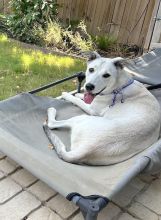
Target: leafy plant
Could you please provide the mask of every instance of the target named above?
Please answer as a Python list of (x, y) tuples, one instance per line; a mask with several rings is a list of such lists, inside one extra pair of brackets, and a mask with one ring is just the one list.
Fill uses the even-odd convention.
[(82, 51), (88, 51), (93, 49), (92, 42), (89, 38), (89, 40), (82, 39), (82, 38), (79, 32), (76, 32), (74, 36), (71, 37), (71, 43), (72, 43), (74, 48), (79, 51), (79, 50)]
[(0, 14), (0, 31), (1, 33), (5, 33), (9, 36), (11, 37), (12, 35), (10, 31), (9, 32), (9, 28), (6, 22), (6, 17), (5, 16)]
[(83, 23), (79, 23), (75, 29), (73, 30), (72, 31), (71, 26), (67, 27), (65, 27), (57, 21), (53, 21), (48, 22), (47, 26), (44, 30), (41, 26), (35, 29), (35, 35), (41, 44), (50, 47), (56, 47), (63, 50), (67, 52), (70, 51), (78, 52), (92, 50), (93, 48), (93, 43), (91, 37), (87, 32), (86, 27)]
[(79, 25), (80, 21), (81, 20), (70, 20), (70, 24), (72, 31), (74, 29)]
[(11, 0), (10, 4), (13, 14), (8, 17), (8, 19), (7, 23), (10, 28), (10, 29), (13, 34), (13, 36), (23, 41), (29, 42), (33, 42), (35, 43), (37, 41), (37, 37), (35, 35), (34, 29), (39, 27), (40, 25), (43, 29), (44, 28), (46, 27), (49, 20), (52, 20), (56, 18), (58, 5), (55, 0)]
[(66, 33), (68, 36), (70, 40), (70, 42), (73, 48), (78, 51), (86, 51), (93, 50), (93, 44), (92, 39), (90, 35), (87, 31), (87, 29), (86, 25), (84, 21), (80, 21), (74, 31), (71, 31), (69, 34), (68, 32)]
[(63, 42), (62, 35), (62, 30), (63, 32), (61, 25), (57, 22), (56, 21), (52, 22), (50, 21), (47, 26), (46, 32), (45, 35), (45, 39), (44, 39), (47, 46), (55, 46), (60, 47)]
[(107, 35), (105, 36), (101, 35), (103, 36), (98, 36), (94, 37), (94, 41), (99, 49), (107, 51), (108, 49), (114, 46), (117, 42), (116, 38), (112, 37), (114, 36)]

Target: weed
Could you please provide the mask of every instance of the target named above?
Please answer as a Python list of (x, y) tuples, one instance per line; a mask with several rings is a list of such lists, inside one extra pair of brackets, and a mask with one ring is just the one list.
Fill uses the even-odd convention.
[(98, 36), (94, 37), (94, 41), (96, 44), (99, 50), (100, 49), (106, 51), (110, 48), (114, 46), (114, 44), (115, 46), (117, 42), (116, 38), (112, 37), (114, 36), (106, 35), (105, 36), (101, 35), (103, 36)]
[(88, 40), (82, 39), (82, 38), (79, 32), (76, 32), (75, 35), (72, 35), (71, 40), (71, 42), (73, 46), (76, 51), (86, 51), (93, 50), (92, 42), (89, 38)]
[(58, 21), (51, 21), (47, 24), (47, 28), (45, 30), (40, 27), (39, 28), (35, 28), (35, 35), (39, 41), (40, 42), (46, 46), (51, 47), (56, 47), (59, 49), (61, 49), (67, 52), (68, 51), (78, 52), (83, 51), (88, 51), (93, 49), (93, 43), (91, 37), (87, 32), (84, 22), (80, 22), (75, 30), (76, 31), (71, 30), (71, 26), (67, 27), (63, 27)]
[(47, 28), (45, 34), (45, 38), (44, 38), (46, 46), (57, 46), (59, 49), (60, 47), (61, 46), (63, 42), (62, 37), (62, 29), (59, 23), (55, 21), (54, 22), (50, 21), (47, 26)]

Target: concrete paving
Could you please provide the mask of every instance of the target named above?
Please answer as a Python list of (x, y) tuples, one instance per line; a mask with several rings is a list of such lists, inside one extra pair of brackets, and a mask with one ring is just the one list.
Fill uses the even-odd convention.
[[(0, 153), (0, 220), (84, 220), (78, 208), (72, 203), (68, 201), (44, 183), (39, 180), (26, 170), (21, 167), (16, 163), (4, 155)], [(161, 220), (161, 177), (159, 174), (156, 176), (141, 175), (133, 180), (131, 184), (126, 186), (118, 196), (104, 209), (102, 211), (99, 215), (98, 220)]]

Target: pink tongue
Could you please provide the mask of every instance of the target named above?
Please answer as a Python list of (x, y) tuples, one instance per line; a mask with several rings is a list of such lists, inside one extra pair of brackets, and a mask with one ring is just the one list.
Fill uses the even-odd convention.
[(84, 94), (84, 102), (88, 104), (90, 104), (93, 100), (95, 96), (92, 94), (87, 92), (87, 93)]

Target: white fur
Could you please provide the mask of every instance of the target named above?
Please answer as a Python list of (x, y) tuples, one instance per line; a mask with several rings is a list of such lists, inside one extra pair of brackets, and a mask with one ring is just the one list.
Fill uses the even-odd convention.
[[(140, 83), (136, 81), (132, 84), (123, 90), (125, 102), (123, 103), (120, 102), (120, 95), (117, 96), (117, 101), (113, 107), (109, 107), (112, 101), (113, 95), (111, 94), (113, 90), (121, 87), (127, 83), (130, 77), (124, 70), (114, 65), (116, 61), (122, 60), (122, 58), (116, 58), (112, 59), (104, 58), (98, 56), (95, 60), (88, 62), (86, 73), (86, 81), (85, 85), (88, 83), (95, 85), (95, 89), (91, 92), (94, 94), (98, 93), (103, 89), (101, 95), (97, 95), (91, 104), (86, 104), (83, 100), (68, 93), (63, 93), (62, 97), (67, 100), (76, 105), (86, 112), (88, 115), (77, 116), (63, 121), (55, 121), (56, 111), (53, 107), (48, 109), (48, 127), (51, 129), (66, 127), (71, 128), (71, 147), (70, 151), (67, 151), (63, 143), (55, 136), (53, 139), (54, 145), (59, 157), (68, 162), (75, 163), (83, 163), (93, 165), (107, 165), (120, 162), (127, 159), (149, 147), (158, 139), (160, 130), (160, 108), (158, 103), (154, 96)], [(110, 77), (106, 79), (102, 75), (109, 72)], [(90, 73), (88, 68), (94, 68), (94, 72)]]

